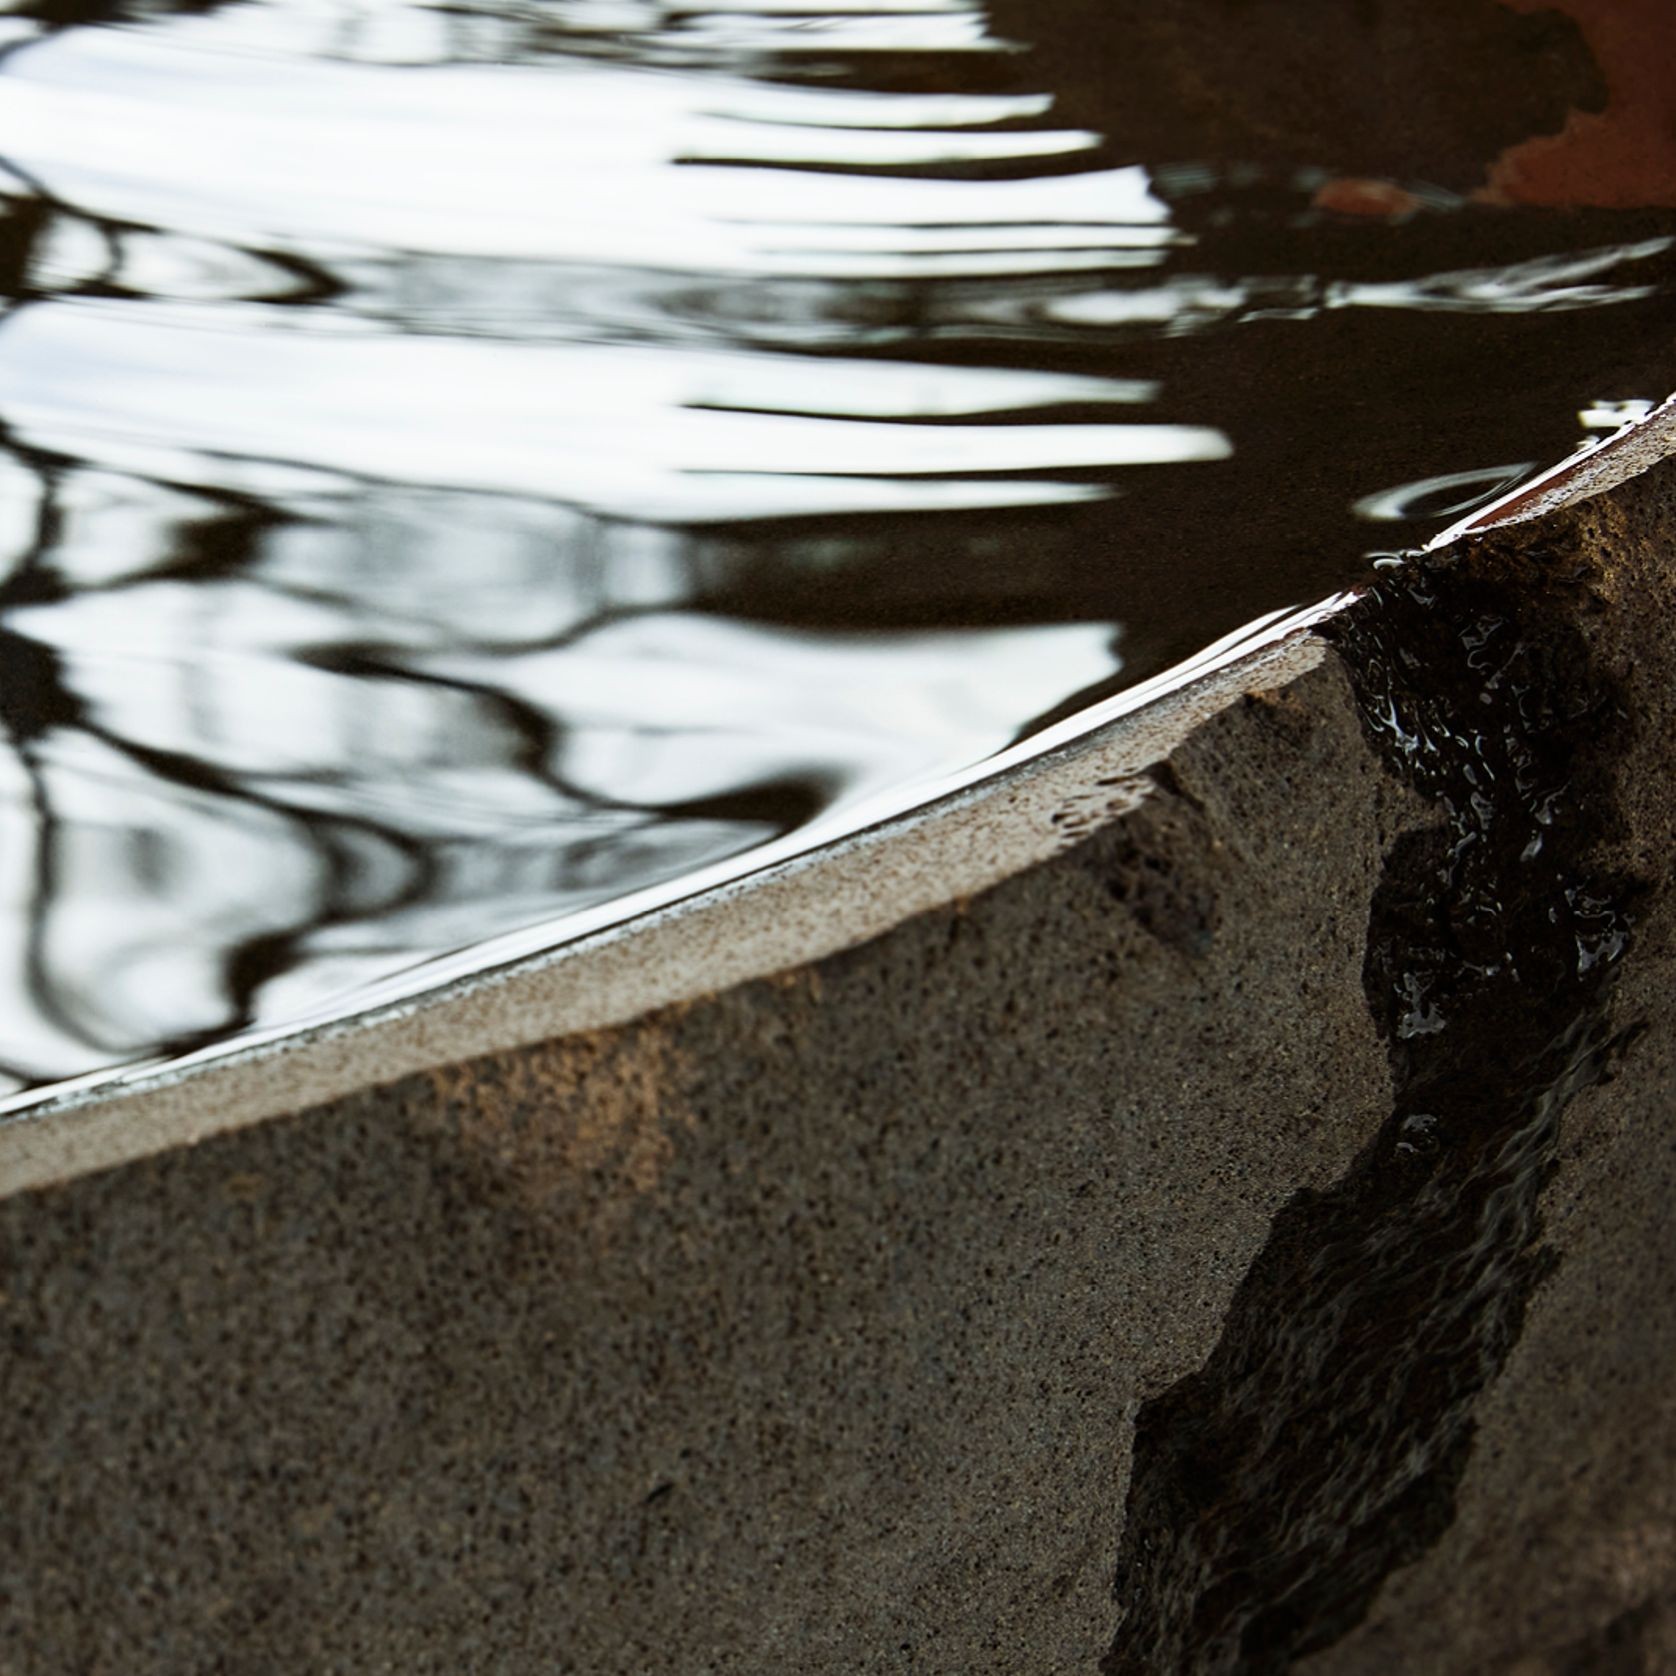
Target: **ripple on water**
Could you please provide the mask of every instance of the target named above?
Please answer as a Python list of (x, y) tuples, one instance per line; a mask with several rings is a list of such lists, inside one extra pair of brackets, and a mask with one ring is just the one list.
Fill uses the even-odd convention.
[[(733, 0), (686, 8), (629, 0), (453, 5), (35, 3), (0, 19), (0, 1084), (15, 1103), (71, 1079), (300, 1027), (580, 933), (924, 801), (1061, 727), (1091, 723), (1207, 649), (1363, 579), (1370, 551), (1408, 547), (1670, 392), (1676, 196), (1655, 168), (1563, 172), (1550, 153), (1634, 123), (1646, 90), (1594, 5), (1535, 14), (1472, 0), (1392, 41), (1376, 19), (1205, 33), (1205, 0), (1125, 5)], [(1377, 52), (1391, 95), (1334, 103)]]

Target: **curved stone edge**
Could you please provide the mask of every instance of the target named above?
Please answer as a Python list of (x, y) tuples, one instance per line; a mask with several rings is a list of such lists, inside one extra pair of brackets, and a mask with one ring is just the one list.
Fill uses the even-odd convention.
[[(611, 1026), (443, 1066), (0, 1204), (0, 1293), (9, 1401), (0, 1407), (0, 1641), (21, 1676), (90, 1668), (170, 1676), (238, 1650), (239, 1668), (572, 1669), (608, 1676), (672, 1672), (1086, 1676), (1124, 1643), (1113, 1590), (1140, 1415), (1209, 1367), (1262, 1250), (1346, 1178), (1390, 1127), (1395, 1084), (1364, 986), (1372, 913), (1398, 847), (1436, 828), (1437, 812), (1392, 779), (1339, 655), (1212, 714), (1145, 775), (1144, 795), (1039, 863), (813, 963)], [(1629, 1650), (1648, 1669), (1672, 1627), (1675, 1430), (1670, 1018), (1676, 1017), (1676, 899), (1670, 873), (1676, 649), (1668, 637), (1676, 484), (1664, 473), (1488, 552), (1505, 573), (1555, 585), (1561, 624), (1624, 694), (1601, 866), (1648, 881), (1612, 1000), (1610, 1072), (1570, 1100), (1536, 1228), (1537, 1283), (1505, 1359), (1475, 1393), (1452, 1491), (1382, 1572), (1365, 1618), (1312, 1641), (1321, 1676), (1564, 1676)], [(1294, 1447), (1312, 1479), (1371, 1440), (1329, 1413), (1296, 1419)], [(1167, 1513), (1181, 1527), (1225, 1504), (1214, 1460)], [(1373, 1388), (1403, 1341), (1374, 1334)]]
[(128, 1676), (175, 1676), (237, 1648), (241, 1672), (284, 1667), (828, 1676), (1089, 1676), (1116, 1624), (1111, 1582), (1134, 1409), (1207, 1355), (1232, 1292), (1286, 1199), (1338, 1176), (1389, 1108), (1382, 1050), (1360, 991), (1363, 931), (1385, 836), (1414, 812), (1367, 745), (1343, 670), (1326, 660), (1210, 715), (1145, 780), (1082, 781), (1046, 859), (817, 961), (608, 1027), (449, 1064), (0, 1202), (7, 1400), (0, 1413), (0, 1639), (18, 1676), (113, 1667)]
[(807, 855), (541, 956), (445, 986), (413, 1000), (173, 1073), (165, 1070), (134, 1083), (111, 1083), (0, 1119), (0, 1197), (124, 1163), (425, 1069), (619, 1023), (853, 947), (926, 910), (975, 894), (1048, 858), (1131, 807), (1146, 793), (1139, 777), (1219, 712), (1251, 691), (1285, 685), (1320, 663), (1326, 651), (1314, 634), (1302, 629), (1082, 738), (954, 796)]
[[(113, 1079), (0, 1118), (0, 1196), (127, 1162), (450, 1061), (608, 1026), (856, 945), (931, 907), (974, 894), (1047, 858), (1144, 794), (1118, 786), (1160, 762), (1206, 721), (1248, 693), (1285, 684), (1320, 663), (1324, 649), (1306, 625), (1100, 728), (953, 795), (839, 842), (589, 937), (354, 1017), (196, 1063)], [(1675, 394), (1651, 414), (1443, 532), (1433, 549), (1486, 530), (1536, 519), (1610, 490), (1676, 452)], [(1355, 596), (1346, 594), (1303, 616), (1327, 617)]]
[(1536, 478), (1457, 521), (1428, 544), (1429, 552), (1443, 549), (1468, 536), (1542, 517), (1579, 501), (1602, 495), (1657, 465), (1663, 459), (1676, 452), (1676, 397), (1675, 393), (1648, 414), (1599, 443), (1558, 464)]

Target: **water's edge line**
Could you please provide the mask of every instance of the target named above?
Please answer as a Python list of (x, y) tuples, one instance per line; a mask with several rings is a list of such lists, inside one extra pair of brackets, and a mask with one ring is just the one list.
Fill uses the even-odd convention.
[(755, 979), (782, 973), (873, 939), (911, 917), (991, 887), (1068, 847), (1067, 813), (1079, 834), (1133, 806), (1145, 795), (1139, 778), (1218, 712), (1252, 692), (1285, 686), (1324, 662), (1327, 647), (1311, 630), (1357, 596), (1344, 592), (1306, 609), (1276, 615), (1152, 681), (994, 757), (930, 801), (891, 812), (840, 838), (814, 839), (796, 851), (560, 945), (449, 979), (342, 1019), (290, 1028), (160, 1065), (119, 1068), (0, 1116), (0, 1198), (138, 1159), (460, 1060), (615, 1025)]
[[(903, 792), (895, 805), (847, 813), (841, 835), (815, 824), (784, 841), (609, 908), (609, 923), (581, 925), (560, 945), (510, 937), (417, 969), (397, 992), (343, 1017), (300, 1020), (180, 1059), (121, 1067), (0, 1106), (0, 1198), (130, 1161), (468, 1057), (622, 1024), (649, 1012), (803, 965), (871, 939), (917, 914), (985, 889), (1055, 853), (1065, 840), (1053, 817), (1093, 788), (1144, 773), (1211, 717), (1250, 692), (1292, 681), (1324, 661), (1327, 649), (1310, 631), (1361, 596), (1356, 589), (1257, 620), (1175, 667), (938, 784)], [(1676, 453), (1676, 394), (1651, 413), (1441, 532), (1427, 552), (1502, 525), (1526, 522), (1606, 491)]]
[(1425, 546), (1424, 551), (1436, 552), (1467, 536), (1534, 519), (1576, 501), (1602, 494), (1644, 471), (1676, 451), (1676, 396), (1674, 392), (1648, 414), (1627, 424), (1607, 438), (1597, 441), (1445, 528)]

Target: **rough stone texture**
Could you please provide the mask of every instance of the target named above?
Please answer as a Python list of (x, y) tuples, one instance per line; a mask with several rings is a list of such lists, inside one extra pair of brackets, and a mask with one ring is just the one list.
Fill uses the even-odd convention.
[[(1392, 1115), (1393, 1079), (1362, 981), (1371, 907), (1398, 839), (1434, 817), (1384, 769), (1336, 663), (1221, 714), (1156, 772), (1153, 795), (1036, 869), (836, 957), (620, 1028), (483, 1059), (0, 1204), (0, 1673), (308, 1672), (1093, 1674), (1121, 1634), (1113, 1588), (1137, 1413), (1213, 1356), (1239, 1287), (1285, 1211), (1359, 1167)], [(1501, 1369), (1481, 1393), (1446, 1525), (1376, 1590), (1364, 1622), (1300, 1666), (1318, 1676), (1549, 1676), (1676, 1669), (1676, 1304), (1674, 1297), (1676, 914), (1669, 891), (1676, 650), (1667, 643), (1676, 466), (1510, 539), (1530, 545), (1532, 589), (1562, 586), (1569, 621), (1625, 695), (1600, 865), (1645, 883), (1611, 1004), (1623, 1049), (1612, 1076), (1571, 1100), (1540, 1207), (1546, 1266)], [(1323, 1431), (1319, 1448), (1355, 1457), (1363, 1440)]]
[(1150, 803), (1039, 870), (816, 967), (603, 1034), (466, 1065), (0, 1206), (6, 1361), (0, 1423), (0, 1668), (9, 1676), (206, 1671), (623, 1672), (1087, 1671), (1109, 1639), (1126, 1432), (1137, 1401), (1202, 1359), (1245, 1264), (1288, 1194), (1339, 1174), (1388, 1105), (1383, 1054), (1360, 996), (1361, 935), (1383, 843), (1404, 801), (1368, 751), (1336, 668), (1224, 714), (1181, 750)]

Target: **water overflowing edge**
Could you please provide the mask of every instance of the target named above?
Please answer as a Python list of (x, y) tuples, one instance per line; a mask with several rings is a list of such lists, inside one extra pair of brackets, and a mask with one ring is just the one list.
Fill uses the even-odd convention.
[(1424, 545), (1423, 552), (1435, 552), (1468, 535), (1539, 517), (1574, 501), (1602, 493), (1656, 464), (1658, 460), (1676, 451), (1676, 394), (1672, 394), (1647, 414), (1606, 437), (1584, 443), (1577, 452), (1448, 526)]
[[(837, 819), (823, 820), (744, 855), (571, 917), (557, 942), (550, 927), (531, 927), (425, 963), (358, 995), (352, 1009), (323, 1009), (175, 1057), (154, 1058), (22, 1092), (0, 1102), (0, 1197), (238, 1126), (471, 1053), (493, 1051), (577, 1029), (604, 1028), (655, 1008), (812, 959), (871, 936), (932, 903), (892, 903), (875, 924), (835, 926), (829, 913), (819, 935), (750, 970), (715, 970), (715, 952), (701, 941), (680, 981), (666, 968), (637, 970), (627, 993), (578, 1019), (546, 1010), (514, 1040), (504, 1031), (460, 1040), (458, 1031), (430, 1023), (442, 1009), (474, 997), (493, 1013), (508, 1011), (509, 986), (611, 952), (633, 967), (649, 931), (689, 924), (702, 909), (727, 907), (730, 921), (740, 899), (857, 854), (873, 854), (940, 817), (973, 808), (1016, 780), (1092, 744), (1101, 733), (1142, 723), (1168, 701), (1205, 697), (1142, 740), (1152, 751), (1129, 766), (1133, 773), (1161, 758), (1204, 717), (1250, 688), (1277, 655), (1366, 595), (1361, 587), (1260, 617), (1180, 664), (957, 773), (894, 790)], [(1532, 519), (1608, 489), (1676, 452), (1676, 394), (1656, 408), (1452, 525), (1423, 549), (1433, 553), (1468, 534)], [(47, 1119), (85, 1115), (93, 1107), (126, 1113), (142, 1097), (168, 1105), (181, 1084), (201, 1085), (208, 1070), (238, 1067), (256, 1073), (243, 1085), (178, 1098), (179, 1111), (159, 1114), (169, 1133), (69, 1140)], [(311, 1082), (278, 1072), (275, 1063), (306, 1042), (340, 1061)], [(404, 1021), (414, 1026), (407, 1052), (363, 1063), (368, 1038)], [(989, 884), (950, 876), (942, 883), (942, 901)], [(1022, 857), (1003, 868), (1002, 877), (1040, 857)], [(1203, 690), (1218, 679), (1225, 685), (1219, 700)], [(59, 1139), (40, 1145), (47, 1128)]]
[[(865, 825), (830, 834), (815, 826), (731, 864), (725, 863), (598, 914), (606, 921), (555, 944), (533, 932), (487, 944), (409, 973), (404, 990), (369, 1005), (215, 1043), (190, 1055), (123, 1067), (13, 1098), (0, 1119), (0, 1197), (341, 1095), (454, 1059), (619, 1023), (652, 1010), (801, 964), (878, 935), (912, 915), (990, 886), (1064, 848), (1068, 838), (1050, 817), (1097, 781), (1112, 813), (1126, 806), (1126, 781), (1164, 757), (1202, 721), (1255, 687), (1284, 684), (1321, 661), (1325, 645), (1308, 633), (1359, 596), (1341, 592), (1315, 605), (1267, 616), (1154, 679), (1064, 721), (927, 790), (880, 802)], [(755, 937), (743, 934), (752, 913), (764, 920)], [(832, 884), (851, 868), (848, 893)]]

